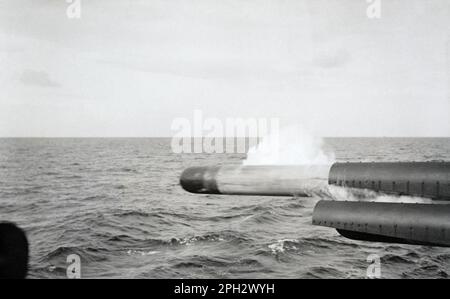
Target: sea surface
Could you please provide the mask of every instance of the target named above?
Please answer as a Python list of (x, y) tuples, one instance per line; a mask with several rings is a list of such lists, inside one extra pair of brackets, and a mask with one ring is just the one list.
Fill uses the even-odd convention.
[[(30, 278), (66, 278), (67, 256), (75, 253), (81, 257), (81, 273), (83, 278), (365, 278), (369, 266), (368, 255), (375, 254), (381, 258), (381, 278), (448, 278), (450, 274), (450, 249), (434, 247), (357, 242), (345, 239), (334, 230), (311, 225), (312, 208), (319, 199), (344, 199), (346, 192), (317, 192), (311, 197), (292, 198), (288, 197), (202, 195), (189, 194), (179, 187), (179, 174), (188, 166), (240, 164), (246, 154), (173, 154), (170, 145), (170, 139), (146, 138), (26, 139), (0, 139), (0, 221), (13, 221), (26, 230), (30, 243)], [(442, 138), (409, 139), (405, 138), (345, 138), (341, 139), (325, 139), (325, 148), (334, 153), (338, 161), (411, 161), (450, 160), (450, 139)], [(379, 200), (409, 201), (415, 199), (380, 196)]]

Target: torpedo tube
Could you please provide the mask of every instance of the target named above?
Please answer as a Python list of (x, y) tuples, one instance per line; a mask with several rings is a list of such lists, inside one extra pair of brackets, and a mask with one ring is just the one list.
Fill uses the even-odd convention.
[(351, 188), (366, 189), (389, 194), (414, 196), (439, 200), (450, 200), (450, 162), (392, 162), (388, 163), (384, 162), (375, 162), (373, 163), (337, 163), (333, 164), (330, 170), (328, 181), (330, 185), (334, 185)]
[(423, 204), (376, 202), (366, 202), (332, 201), (321, 200), (316, 205), (313, 212), (312, 223), (314, 225), (329, 227), (334, 228), (343, 236), (350, 239), (366, 241), (422, 245), (450, 247), (450, 204)]

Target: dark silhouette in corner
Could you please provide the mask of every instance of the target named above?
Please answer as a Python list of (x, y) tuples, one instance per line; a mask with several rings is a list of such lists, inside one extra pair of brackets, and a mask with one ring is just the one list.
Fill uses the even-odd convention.
[(16, 226), (15, 224), (6, 222), (0, 222), (0, 279), (21, 279), (26, 278), (28, 267), (28, 259), (29, 255), (28, 242), (24, 231)]

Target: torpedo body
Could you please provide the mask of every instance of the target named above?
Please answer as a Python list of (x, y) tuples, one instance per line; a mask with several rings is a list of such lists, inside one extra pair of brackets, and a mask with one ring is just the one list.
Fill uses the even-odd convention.
[(181, 175), (180, 182), (181, 186), (187, 191), (192, 193), (209, 194), (250, 195), (285, 196), (308, 196), (308, 190), (320, 185), (326, 185), (327, 181), (329, 166), (314, 165), (316, 166), (242, 166), (200, 167), (192, 167), (185, 170)]

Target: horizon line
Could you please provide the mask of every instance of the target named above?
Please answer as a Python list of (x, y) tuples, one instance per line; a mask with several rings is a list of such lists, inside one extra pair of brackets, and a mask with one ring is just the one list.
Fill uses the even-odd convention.
[[(175, 138), (174, 136), (0, 136), (0, 139), (65, 139), (79, 139), (110, 138), (122, 139), (129, 138), (165, 138), (163, 139), (171, 138)], [(381, 138), (441, 138), (450, 138), (450, 136), (316, 136), (319, 138)], [(177, 136), (176, 138), (184, 138), (205, 139), (222, 138), (226, 139), (237, 138), (258, 138), (262, 139), (264, 137), (234, 136), (217, 136), (213, 137), (209, 136), (208, 137), (204, 136), (199, 137), (189, 136)]]

